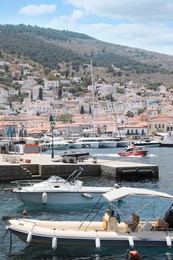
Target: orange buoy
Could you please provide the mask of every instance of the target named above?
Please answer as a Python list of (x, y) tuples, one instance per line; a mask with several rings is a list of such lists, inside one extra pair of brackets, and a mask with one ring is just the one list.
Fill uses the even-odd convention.
[(25, 208), (23, 211), (23, 215), (26, 216), (27, 214), (27, 210)]
[(128, 251), (130, 258), (129, 259), (133, 260), (137, 260), (141, 259), (141, 258), (140, 254), (136, 251)]

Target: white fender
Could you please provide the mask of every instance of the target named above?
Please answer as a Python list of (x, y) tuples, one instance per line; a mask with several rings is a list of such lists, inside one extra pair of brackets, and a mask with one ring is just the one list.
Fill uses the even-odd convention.
[(29, 243), (30, 243), (32, 239), (32, 235), (33, 235), (31, 231), (28, 233), (28, 234), (26, 242)]
[(87, 199), (92, 199), (93, 198), (90, 194), (86, 193), (84, 193), (81, 195)]
[(167, 235), (166, 238), (166, 242), (168, 247), (171, 248), (172, 247), (172, 243), (171, 239), (169, 235)]
[(43, 192), (42, 195), (42, 200), (43, 204), (46, 204), (47, 203), (47, 199), (48, 197), (46, 192)]
[(52, 242), (52, 249), (55, 251), (57, 248), (57, 238), (55, 237), (53, 237)]
[(98, 248), (98, 250), (101, 246), (100, 238), (98, 237), (96, 237), (95, 244), (96, 248)]
[(129, 240), (129, 244), (133, 249), (134, 245), (134, 242), (133, 238), (129, 235), (128, 240)]

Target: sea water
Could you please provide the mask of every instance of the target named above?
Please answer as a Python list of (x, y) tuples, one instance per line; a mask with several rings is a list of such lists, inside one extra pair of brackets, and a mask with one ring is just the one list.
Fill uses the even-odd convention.
[[(23, 211), (26, 207), (11, 194), (13, 193), (5, 192), (3, 188), (11, 187), (11, 184), (3, 183), (0, 186), (0, 196), (1, 200), (0, 205), (0, 259), (5, 259), (16, 260), (23, 259), (28, 260), (32, 259), (53, 260), (80, 260), (98, 260), (127, 259), (127, 249), (134, 250), (131, 248), (116, 248), (112, 250), (102, 250), (95, 249), (94, 251), (89, 249), (85, 250), (74, 247), (69, 248), (68, 250), (60, 247), (54, 252), (51, 248), (47, 248), (39, 246), (28, 246), (13, 235), (12, 240), (12, 249), (10, 253), (10, 236), (8, 230), (5, 229), (5, 225), (2, 221), (2, 216), (12, 215), (19, 217), (23, 217)], [(112, 186), (117, 183), (121, 186), (126, 186), (146, 188), (167, 192), (173, 195), (173, 148), (156, 147), (154, 148), (147, 148), (150, 154), (144, 158), (129, 157), (131, 158), (122, 158), (118, 156), (118, 152), (124, 148), (118, 148), (92, 149), (88, 150), (91, 156), (104, 159), (111, 160), (122, 160), (132, 162), (138, 162), (157, 165), (159, 166), (159, 179), (155, 180), (149, 179), (138, 181), (122, 181), (116, 182), (114, 178), (100, 177), (87, 178), (87, 177), (82, 178), (85, 185), (100, 186)], [(29, 207), (27, 209), (29, 219), (30, 218), (60, 220), (72, 220), (77, 218), (82, 221), (88, 213), (88, 209), (84, 208), (76, 211), (73, 208), (68, 211), (64, 210), (58, 210), (55, 208), (39, 207), (35, 208)], [(166, 259), (173, 259), (173, 249), (165, 248), (157, 248), (153, 249), (149, 248), (138, 248), (138, 253), (141, 255), (142, 259), (157, 259), (161, 260)], [(165, 205), (161, 203), (160, 208), (161, 213), (165, 211)], [(55, 156), (61, 153), (63, 151), (55, 151)]]

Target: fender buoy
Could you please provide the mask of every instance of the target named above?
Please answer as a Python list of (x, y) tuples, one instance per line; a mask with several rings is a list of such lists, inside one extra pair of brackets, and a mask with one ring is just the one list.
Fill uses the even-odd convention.
[(172, 247), (172, 243), (171, 239), (169, 235), (167, 235), (166, 238), (166, 242), (168, 247), (171, 248)]
[(27, 210), (25, 208), (23, 211), (23, 215), (26, 216), (27, 214)]
[(97, 249), (98, 247), (98, 250), (101, 246), (100, 238), (98, 236), (95, 241), (95, 245)]
[(26, 241), (28, 244), (31, 243), (32, 237), (32, 232), (29, 232), (27, 236), (27, 240)]
[(136, 251), (130, 251), (128, 252), (131, 260), (137, 260), (141, 259), (141, 258), (140, 254)]
[(87, 199), (92, 199), (93, 198), (90, 194), (86, 193), (83, 193), (82, 196)]
[(129, 235), (128, 239), (129, 241), (129, 245), (133, 248), (134, 247), (134, 243), (133, 238)]
[(48, 197), (46, 192), (43, 192), (42, 195), (42, 201), (44, 205), (48, 202), (47, 201)]
[(53, 237), (52, 242), (52, 249), (55, 251), (57, 248), (57, 238), (55, 237)]

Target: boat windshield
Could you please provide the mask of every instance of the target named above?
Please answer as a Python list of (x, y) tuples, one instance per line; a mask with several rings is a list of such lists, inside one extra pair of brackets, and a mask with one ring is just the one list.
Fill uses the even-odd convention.
[(51, 177), (47, 179), (47, 182), (51, 183), (62, 182), (66, 182), (64, 179), (58, 176), (51, 176)]
[(123, 151), (127, 152), (130, 152), (134, 150), (134, 149), (130, 147), (131, 148), (127, 148)]

